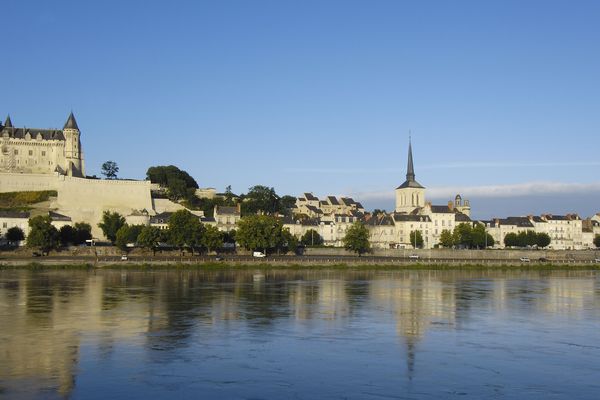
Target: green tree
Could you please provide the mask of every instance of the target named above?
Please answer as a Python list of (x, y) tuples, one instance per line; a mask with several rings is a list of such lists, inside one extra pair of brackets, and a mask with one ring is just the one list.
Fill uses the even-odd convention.
[(170, 216), (168, 226), (168, 242), (172, 245), (179, 248), (182, 253), (185, 248), (189, 248), (193, 255), (194, 249), (201, 245), (204, 232), (204, 227), (197, 216), (191, 213), (187, 210), (178, 210)]
[(61, 245), (64, 247), (74, 243), (76, 238), (76, 233), (75, 229), (71, 226), (69, 225), (65, 225), (60, 228), (59, 233), (59, 237)]
[(281, 222), (275, 217), (268, 215), (248, 215), (240, 219), (235, 236), (237, 244), (248, 250), (261, 250), (266, 253), (270, 249), (276, 249), (282, 242), (281, 237), (283, 228)]
[(155, 166), (148, 168), (146, 175), (147, 179), (154, 183), (158, 184), (167, 190), (168, 195), (170, 199), (175, 200), (187, 199), (190, 203), (195, 203), (197, 199), (195, 195), (195, 191), (198, 187), (197, 182), (185, 171), (181, 170), (177, 167), (172, 165), (166, 166)]
[(125, 224), (118, 230), (116, 236), (115, 244), (120, 250), (127, 251), (131, 248), (127, 245), (131, 244), (135, 245), (137, 242), (139, 236), (144, 227), (143, 225), (131, 225)]
[(137, 240), (138, 244), (142, 247), (153, 251), (153, 255), (157, 254), (155, 253), (159, 243), (162, 239), (162, 233), (160, 229), (156, 227), (150, 226), (144, 226), (141, 230), (138, 236)]
[(454, 239), (451, 231), (447, 229), (443, 229), (441, 233), (440, 238), (440, 245), (447, 248), (451, 248), (454, 244)]
[(261, 185), (257, 185), (250, 188), (248, 193), (244, 197), (242, 204), (242, 215), (248, 215), (262, 213), (272, 215), (276, 214), (280, 209), (280, 199), (272, 186), (271, 188)]
[(362, 223), (357, 221), (348, 229), (343, 239), (343, 242), (345, 249), (355, 252), (360, 256), (364, 253), (370, 250), (369, 234), (368, 230)]
[(296, 202), (296, 197), (288, 195), (284, 195), (279, 199), (280, 209), (279, 211), (284, 215), (288, 216), (292, 215), (292, 210), (295, 206)]
[(536, 239), (536, 243), (539, 248), (544, 248), (550, 245), (551, 241), (551, 239), (549, 235), (545, 233), (538, 233)]
[(219, 249), (223, 246), (223, 234), (217, 227), (210, 225), (206, 225), (204, 231), (202, 239), (202, 245), (209, 251), (215, 251)]
[(311, 246), (315, 245), (319, 246), (323, 244), (323, 239), (317, 231), (313, 229), (308, 229), (305, 233), (300, 240), (303, 245), (307, 246)]
[(107, 161), (102, 164), (101, 169), (101, 174), (103, 175), (108, 179), (116, 179), (119, 171), (119, 168), (116, 162), (112, 161)]
[(125, 218), (117, 212), (104, 211), (102, 218), (102, 222), (98, 224), (106, 238), (113, 244), (115, 243), (117, 231), (126, 223)]
[(287, 252), (296, 252), (299, 242), (297, 238), (290, 232), (289, 228), (283, 228), (281, 234), (281, 248)]
[(27, 239), (27, 246), (31, 248), (38, 248), (42, 253), (47, 254), (50, 250), (58, 248), (59, 243), (59, 234), (56, 228), (51, 224), (52, 220), (49, 216), (37, 216), (30, 219), (29, 222), (30, 230)]
[(520, 240), (517, 234), (513, 232), (506, 234), (504, 238), (504, 242), (505, 246), (510, 247), (519, 247), (520, 245)]
[(471, 248), (473, 245), (473, 230), (471, 224), (465, 223), (461, 223), (454, 228), (454, 233), (455, 245), (460, 246), (466, 248)]
[(593, 242), (596, 248), (600, 248), (600, 235), (596, 234), (598, 235), (595, 235)]
[(25, 239), (24, 233), (22, 229), (19, 227), (15, 226), (8, 229), (6, 234), (5, 237), (8, 242), (12, 244), (14, 244), (21, 241)]
[(91, 229), (92, 229), (90, 224), (82, 222), (79, 222), (74, 225), (75, 233), (75, 239), (74, 244), (77, 245), (84, 244), (88, 240), (92, 239)]
[(423, 238), (422, 234), (420, 230), (410, 231), (410, 241), (411, 245), (415, 248), (422, 248), (423, 244)]

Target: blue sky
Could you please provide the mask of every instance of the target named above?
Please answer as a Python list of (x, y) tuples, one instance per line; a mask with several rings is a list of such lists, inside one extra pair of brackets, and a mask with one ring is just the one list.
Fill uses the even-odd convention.
[(458, 189), (471, 199), (475, 217), (575, 211), (587, 216), (600, 210), (600, 73), (600, 1), (425, 1), (415, 2), (393, 1), (104, 1), (100, 2), (4, 0), (1, 12), (6, 23), (1, 39), (4, 58), (0, 66), (0, 113), (10, 113), (15, 126), (61, 127), (72, 108), (81, 127), (88, 174), (98, 174), (103, 161), (116, 160), (122, 177), (143, 178), (148, 165), (174, 164), (190, 172), (201, 186), (222, 189), (229, 184), (238, 193), (257, 183), (275, 187), (278, 193), (298, 195), (307, 190), (318, 194), (354, 195), (369, 207), (392, 209), (393, 189), (404, 180), (408, 131), (412, 131), (417, 180), (431, 190), (429, 198), (442, 203)]

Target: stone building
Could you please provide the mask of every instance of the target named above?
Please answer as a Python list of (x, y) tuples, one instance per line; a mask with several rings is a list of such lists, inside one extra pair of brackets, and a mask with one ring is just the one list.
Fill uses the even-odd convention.
[(8, 115), (4, 123), (0, 123), (0, 172), (40, 174), (58, 174), (79, 177), (85, 177), (84, 158), (80, 138), (80, 131), (72, 111), (62, 129), (16, 128)]

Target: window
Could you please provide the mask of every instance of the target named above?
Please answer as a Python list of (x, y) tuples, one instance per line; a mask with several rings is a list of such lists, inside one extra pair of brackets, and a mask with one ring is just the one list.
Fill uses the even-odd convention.
[(18, 155), (18, 150), (15, 149), (14, 151), (14, 155)]
[(33, 154), (33, 150), (29, 150), (29, 156), (32, 156)]
[(44, 151), (42, 151), (42, 156), (46, 156), (46, 152)]
[(3, 228), (7, 228), (7, 222), (4, 222), (3, 224)]

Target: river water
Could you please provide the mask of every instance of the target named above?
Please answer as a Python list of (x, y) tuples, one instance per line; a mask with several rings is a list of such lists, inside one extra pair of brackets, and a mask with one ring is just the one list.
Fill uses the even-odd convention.
[(566, 399), (600, 399), (600, 273), (581, 271), (528, 272), (509, 271), (295, 271), (254, 269), (246, 271), (171, 270), (167, 271), (36, 271), (0, 270), (0, 397), (11, 398), (135, 399), (176, 398), (263, 399), (435, 399), (439, 398)]

